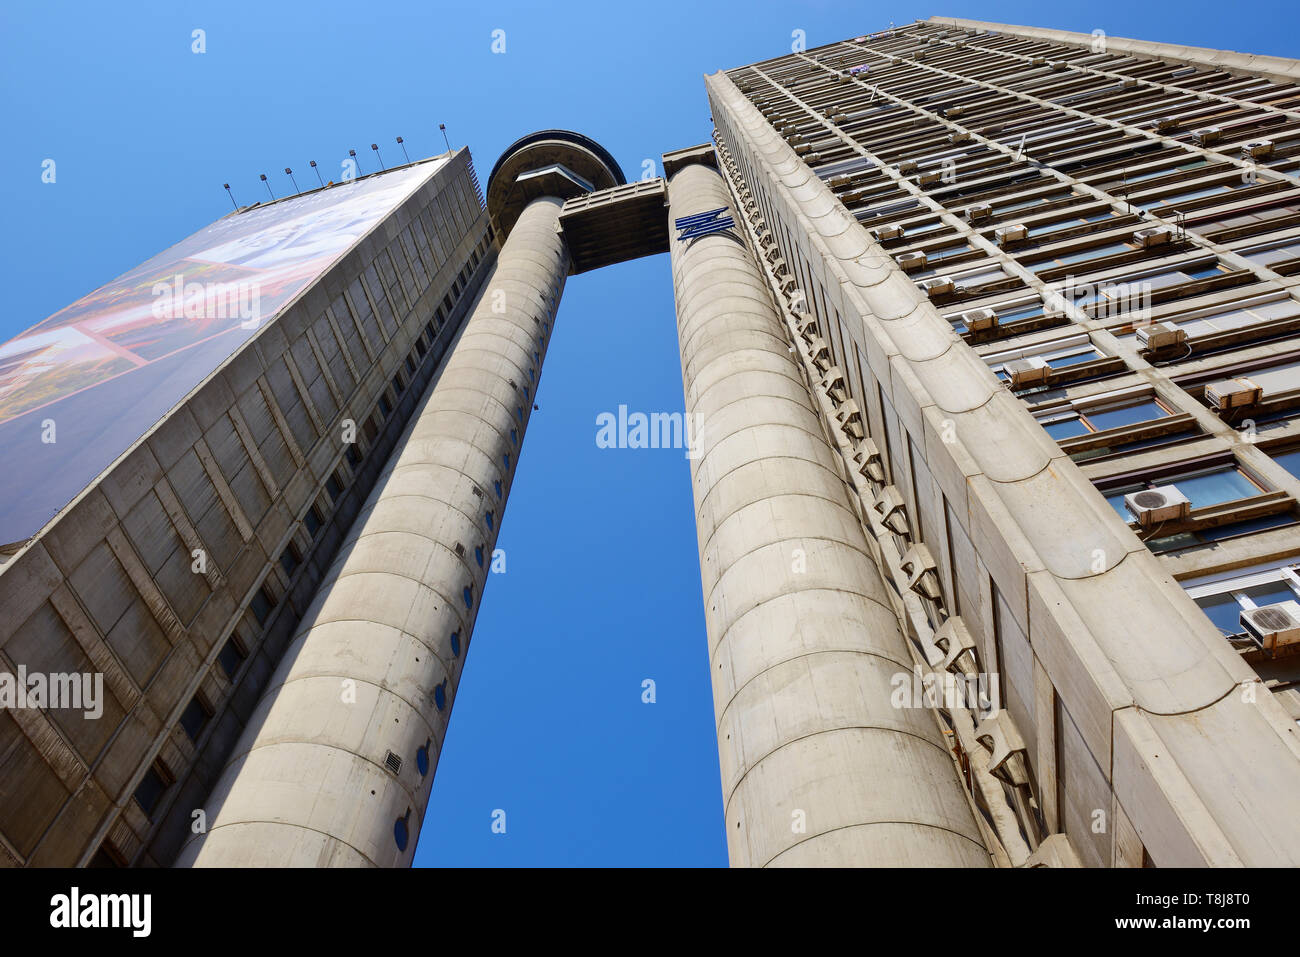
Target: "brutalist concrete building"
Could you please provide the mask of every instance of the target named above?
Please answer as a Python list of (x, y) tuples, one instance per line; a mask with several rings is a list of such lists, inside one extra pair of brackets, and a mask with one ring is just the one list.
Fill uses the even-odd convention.
[[(713, 140), (663, 154), (664, 178), (627, 184), (614, 158), (585, 135), (548, 129), (516, 141), (494, 166), (483, 203), (465, 150), (236, 212), (0, 350), (0, 436), (25, 447), (33, 472), (4, 496), (0, 672), (103, 675), (103, 715), (62, 707), (8, 707), (0, 717), (0, 856), (13, 865), (409, 865), (566, 277), (638, 256), (671, 253), (686, 410), (702, 427), (691, 468), (728, 843), (733, 865), (1245, 866), (1300, 864), (1300, 694), (1300, 344), (1300, 61), (938, 17), (706, 76)], [(117, 428), (83, 426), (86, 399), (128, 411)], [(222, 292), (236, 282), (270, 302), (261, 312)]]

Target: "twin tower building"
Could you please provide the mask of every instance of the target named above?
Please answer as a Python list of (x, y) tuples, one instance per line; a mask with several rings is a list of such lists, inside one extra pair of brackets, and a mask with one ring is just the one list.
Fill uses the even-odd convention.
[(0, 862), (15, 866), (406, 866), (411, 862), (567, 278), (645, 254), (670, 253), (687, 419), (700, 425), (690, 464), (729, 856), (742, 866), (1247, 866), (1300, 864), (1300, 296), (1300, 62), (938, 17), (705, 77), (715, 127), (711, 142), (662, 155), (664, 178), (628, 183), (612, 155), (583, 134), (550, 129), (518, 139), (493, 166), (483, 198), (466, 149), (236, 211), (0, 347), (0, 442), (12, 450), (0, 500), (0, 672), (23, 677), (24, 705), (0, 708)]

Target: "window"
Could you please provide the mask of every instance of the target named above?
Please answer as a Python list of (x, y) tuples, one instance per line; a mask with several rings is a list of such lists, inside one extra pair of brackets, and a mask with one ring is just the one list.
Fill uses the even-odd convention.
[(1187, 473), (1136, 482), (1105, 492), (1107, 500), (1120, 516), (1127, 521), (1134, 521), (1124, 502), (1124, 496), (1137, 491), (1170, 485), (1175, 486), (1189, 502), (1192, 509), (1204, 508), (1259, 495), (1264, 490), (1240, 469), (1234, 466), (1221, 466)]
[(304, 524), (310, 536), (314, 539), (319, 531), (323, 524), (321, 514), (317, 506), (314, 503), (306, 512), (303, 519)]
[(1182, 583), (1182, 587), (1227, 638), (1245, 637), (1240, 622), (1241, 611), (1292, 600), (1300, 600), (1300, 565), (1293, 561), (1288, 564), (1263, 566), (1190, 580)]
[(280, 564), (286, 575), (292, 577), (294, 572), (301, 562), (301, 555), (297, 547), (291, 542), (281, 553), (279, 557)]
[(259, 625), (264, 625), (274, 609), (275, 602), (264, 584), (255, 591), (249, 604), (249, 609), (253, 614)]
[[(1212, 309), (1194, 311), (1184, 316), (1167, 318), (1159, 321), (1169, 322), (1184, 330), (1190, 338), (1201, 337), (1257, 325), (1269, 321), (1300, 317), (1300, 304), (1288, 297), (1266, 301), (1245, 301), (1227, 308), (1219, 307)], [(1118, 336), (1121, 341), (1135, 342), (1137, 336), (1136, 332)]]
[(129, 864), (123, 856), (110, 841), (106, 840), (87, 863), (86, 868), (101, 869), (126, 868)]
[(336, 502), (343, 493), (343, 485), (338, 476), (337, 472), (330, 474), (326, 482), (326, 490), (329, 495), (332, 502)]
[(160, 761), (155, 761), (146, 772), (134, 793), (134, 798), (151, 821), (162, 798), (172, 781), (172, 776), (164, 764)]
[(1063, 266), (1077, 264), (1117, 254), (1135, 251), (1135, 247), (1125, 241), (1117, 241), (1082, 249), (1074, 249), (1058, 252), (1050, 258), (1033, 262), (1029, 267), (1035, 273), (1054, 269)]
[(1010, 384), (1010, 376), (1005, 369), (1006, 364), (1016, 359), (1035, 357), (1042, 358), (1052, 370), (1057, 370), (1101, 358), (1103, 354), (1094, 347), (1086, 334), (1079, 334), (1016, 349), (986, 354), (983, 358), (1000, 381)]
[(181, 726), (192, 741), (197, 742), (200, 734), (212, 715), (212, 711), (202, 699), (196, 695), (181, 714), (180, 721)]
[(247, 654), (236, 638), (232, 636), (222, 648), (217, 657), (218, 662), (229, 680), (233, 680), (241, 665), (247, 659)]
[(1270, 267), (1277, 264), (1290, 262), (1300, 257), (1300, 241), (1291, 240), (1280, 244), (1270, 244), (1266, 246), (1242, 251), (1241, 255), (1253, 263)]
[(386, 396), (381, 395), (378, 401), (378, 406), (382, 419), (387, 419), (392, 411), (391, 405), (388, 401)]
[(1300, 478), (1300, 447), (1291, 447), (1291, 448), (1270, 453), (1272, 459), (1294, 477)]
[(1060, 440), (1150, 421), (1168, 416), (1170, 411), (1153, 397), (1141, 400), (1099, 405), (1086, 408), (1046, 413), (1035, 417), (1053, 439)]
[(363, 457), (356, 444), (352, 443), (347, 446), (346, 457), (349, 464), (354, 470), (359, 466), (362, 461)]

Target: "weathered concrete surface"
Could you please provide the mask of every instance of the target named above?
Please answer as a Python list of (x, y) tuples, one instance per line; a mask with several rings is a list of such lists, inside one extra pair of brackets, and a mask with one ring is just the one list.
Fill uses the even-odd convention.
[[(687, 412), (702, 423), (702, 455), (691, 463), (729, 850), (732, 865), (988, 866), (989, 859), (941, 734), (928, 710), (892, 706), (890, 678), (913, 669), (899, 625), (812, 404), (756, 265), (743, 241), (728, 231), (684, 242), (674, 236), (671, 251)], [(669, 192), (671, 219), (731, 206), (717, 171), (691, 164), (673, 174)]]
[[(349, 533), (206, 805), (208, 833), (194, 836), (178, 857), (178, 866), (397, 866), (410, 864), (490, 564), (490, 560), (569, 261), (556, 227), (562, 200), (539, 197), (524, 209), (443, 372), (431, 386)], [(401, 820), (408, 836), (403, 848), (395, 836)], [(399, 771), (389, 766), (389, 752), (402, 760)], [(429, 757), (422, 774), (418, 753), (423, 747)]]

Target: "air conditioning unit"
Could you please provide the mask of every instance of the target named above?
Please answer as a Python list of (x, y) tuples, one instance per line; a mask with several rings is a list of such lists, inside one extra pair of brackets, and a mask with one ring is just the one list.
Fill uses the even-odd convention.
[(918, 163), (914, 160), (905, 160), (895, 164), (894, 169), (899, 173), (905, 175), (916, 171)]
[(828, 184), (833, 190), (847, 186), (851, 183), (852, 177), (847, 174), (840, 174), (830, 178)]
[(1257, 404), (1263, 400), (1263, 389), (1248, 378), (1240, 377), (1206, 384), (1204, 395), (1208, 404), (1218, 410), (1224, 410)]
[(1042, 56), (1036, 56), (1031, 58), (1030, 62), (1032, 66), (1042, 66), (1046, 64), (1046, 58)]
[(990, 204), (977, 204), (970, 207), (965, 211), (965, 215), (968, 221), (973, 223), (987, 219), (992, 215), (992, 208)]
[(915, 180), (917, 184), (923, 186), (930, 185), (937, 182), (941, 179), (941, 172), (938, 170), (931, 170), (918, 173)]
[(1121, 85), (1123, 89), (1132, 89), (1136, 87), (1138, 83), (1138, 79), (1131, 77), (1127, 77), (1123, 79)]
[(995, 231), (996, 240), (999, 246), (1006, 246), (1012, 243), (1024, 240), (1027, 236), (1027, 228), (1021, 224), (1011, 224), (997, 228)]
[(995, 310), (988, 308), (979, 308), (962, 313), (961, 318), (964, 325), (972, 332), (979, 332), (997, 328), (998, 324), (998, 318)]
[(913, 251), (901, 254), (895, 257), (897, 262), (902, 269), (909, 272), (918, 270), (925, 267), (927, 263), (927, 257), (925, 252), (921, 251)]
[(1158, 117), (1152, 124), (1155, 130), (1162, 132), (1172, 130), (1178, 126), (1178, 120), (1173, 117)]
[(1281, 647), (1293, 645), (1300, 641), (1300, 602), (1292, 600), (1240, 611), (1240, 625), (1264, 651), (1272, 653)]
[(871, 230), (870, 234), (875, 241), (880, 242), (901, 238), (905, 235), (905, 228), (899, 225), (884, 225)]
[(952, 279), (947, 277), (933, 277), (921, 281), (919, 285), (926, 293), (931, 298), (936, 298), (954, 292), (954, 283)]
[(1053, 61), (1050, 65), (1051, 69), (1058, 72), (1064, 71), (1069, 68), (1069, 64), (1064, 61)]
[(1274, 143), (1269, 140), (1258, 140), (1244, 143), (1241, 148), (1243, 155), (1255, 158), (1259, 158), (1266, 157), (1272, 154), (1274, 150)]
[(1194, 144), (1204, 146), (1217, 141), (1222, 138), (1223, 132), (1221, 128), (1212, 126), (1198, 129), (1193, 131), (1191, 138)]
[(1137, 328), (1136, 333), (1137, 339), (1141, 347), (1153, 351), (1159, 351), (1185, 342), (1187, 338), (1187, 332), (1170, 322), (1157, 322)]
[(1046, 360), (1040, 357), (1029, 357), (1010, 361), (1005, 364), (1004, 368), (1010, 379), (1013, 387), (1019, 387), (1042, 383), (1046, 382), (1052, 371)]
[(841, 112), (835, 112), (830, 115), (831, 124), (841, 125), (849, 120), (848, 114)]
[(1138, 491), (1124, 496), (1125, 507), (1138, 519), (1139, 524), (1144, 528), (1172, 520), (1184, 519), (1190, 513), (1190, 503), (1176, 486), (1170, 485)]
[(969, 142), (972, 138), (971, 134), (967, 131), (958, 130), (950, 133), (949, 138), (950, 143), (956, 144)]
[(944, 114), (946, 118), (953, 119), (960, 117), (965, 111), (965, 107), (960, 105), (955, 105), (948, 108), (947, 109)]
[(1171, 227), (1161, 226), (1139, 230), (1133, 233), (1133, 240), (1144, 248), (1149, 248), (1170, 243), (1173, 233)]

